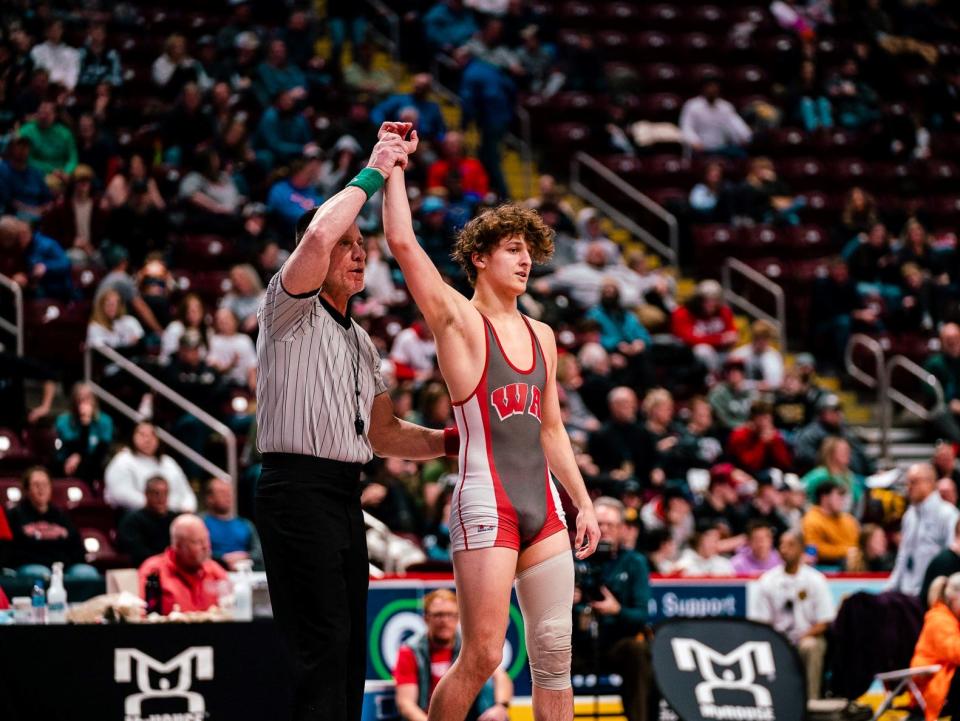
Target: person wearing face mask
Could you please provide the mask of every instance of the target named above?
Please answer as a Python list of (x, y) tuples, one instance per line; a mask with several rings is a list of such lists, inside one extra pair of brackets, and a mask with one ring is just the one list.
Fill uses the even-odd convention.
[(632, 310), (624, 308), (621, 302), (619, 285), (615, 279), (605, 277), (601, 286), (600, 303), (590, 308), (585, 315), (587, 319), (595, 322), (599, 327), (601, 344), (611, 355), (612, 364), (627, 371), (627, 385), (642, 389), (649, 386), (653, 376), (651, 355), (648, 351), (652, 344), (652, 338)]

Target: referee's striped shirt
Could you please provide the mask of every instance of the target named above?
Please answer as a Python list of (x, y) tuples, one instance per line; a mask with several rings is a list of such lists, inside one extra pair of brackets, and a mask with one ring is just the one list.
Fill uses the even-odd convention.
[(359, 363), (360, 413), (367, 431), (370, 427), (370, 413), (374, 396), (388, 390), (381, 377), (379, 354), (367, 333), (351, 319), (344, 318), (315, 292), (292, 296), (282, 286), (278, 271), (269, 283), (258, 311), (257, 446), (262, 453), (276, 452), (300, 454), (353, 463), (367, 463), (374, 454), (366, 433), (357, 436), (355, 428), (356, 404), (354, 374), (359, 337), (360, 358)]

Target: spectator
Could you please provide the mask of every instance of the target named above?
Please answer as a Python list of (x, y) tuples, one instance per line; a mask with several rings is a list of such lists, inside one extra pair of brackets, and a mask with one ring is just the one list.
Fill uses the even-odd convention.
[(724, 166), (719, 162), (713, 161), (706, 164), (703, 179), (692, 188), (688, 201), (691, 208), (695, 214), (695, 219), (700, 222), (729, 222), (732, 215), (731, 203), (732, 199), (732, 188), (730, 183), (724, 179)]
[(744, 365), (740, 360), (728, 359), (723, 365), (723, 380), (714, 386), (708, 397), (718, 427), (725, 432), (729, 432), (747, 422), (750, 418), (751, 405), (754, 394), (744, 386)]
[(144, 491), (145, 503), (144, 507), (125, 514), (119, 523), (117, 535), (119, 550), (130, 555), (132, 563), (139, 567), (147, 558), (163, 552), (170, 544), (170, 526), (178, 514), (170, 510), (168, 505), (169, 485), (163, 476), (155, 476), (147, 479)]
[(942, 388), (945, 407), (937, 411), (931, 418), (931, 423), (937, 434), (953, 443), (960, 443), (960, 378), (960, 325), (954, 322), (948, 322), (941, 327), (939, 335), (940, 341), (940, 351), (929, 356), (924, 363), (924, 368), (936, 378)]
[(689, 547), (681, 555), (675, 569), (683, 577), (701, 576), (729, 576), (735, 573), (730, 560), (721, 554), (719, 548), (721, 537), (720, 529), (715, 526), (705, 526), (692, 535)]
[(723, 452), (723, 447), (716, 435), (711, 407), (708, 401), (700, 396), (695, 396), (689, 403), (689, 416), (686, 426), (680, 430), (677, 443), (666, 452), (664, 469), (668, 479), (682, 479), (687, 478), (689, 470), (694, 468), (705, 469), (712, 467), (718, 460)]
[(875, 309), (865, 307), (853, 281), (850, 277), (848, 267), (842, 259), (835, 258), (828, 263), (828, 275), (815, 278), (811, 292), (812, 301), (811, 316), (814, 320), (814, 342), (824, 344), (829, 362), (835, 367), (843, 367), (845, 349), (853, 327), (869, 331), (878, 329), (879, 314)]
[(802, 524), (804, 539), (807, 545), (814, 547), (818, 564), (845, 567), (849, 559), (858, 547), (860, 528), (855, 518), (845, 510), (849, 506), (846, 487), (830, 481), (824, 481), (815, 487), (815, 503), (804, 516)]
[(862, 80), (857, 59), (851, 56), (843, 62), (839, 72), (833, 75), (827, 82), (826, 92), (833, 102), (838, 125), (851, 130), (856, 130), (872, 123), (880, 118), (879, 97), (875, 90)]
[(737, 340), (738, 336), (734, 322), (732, 310), (723, 301), (723, 290), (719, 283), (713, 280), (706, 280), (699, 283), (695, 294), (689, 302), (677, 308), (672, 314), (672, 333), (691, 348), (699, 360), (711, 371), (719, 370), (726, 353)]
[(929, 606), (930, 587), (937, 578), (943, 576), (950, 576), (960, 571), (960, 521), (958, 521), (953, 538), (949, 545), (938, 553), (930, 562), (925, 572), (919, 595), (920, 602), (925, 607)]
[(413, 380), (419, 383), (431, 378), (434, 374), (436, 367), (436, 346), (433, 334), (422, 318), (418, 317), (410, 326), (396, 335), (390, 354), (390, 358), (394, 365), (397, 381)]
[(746, 516), (739, 500), (738, 485), (738, 478), (730, 464), (716, 464), (710, 471), (709, 487), (694, 508), (694, 518), (698, 528), (714, 528), (718, 530), (720, 537), (717, 545), (721, 553), (733, 552), (745, 542)]
[(77, 122), (76, 138), (79, 164), (88, 166), (92, 168), (96, 182), (94, 188), (98, 193), (102, 188), (102, 184), (109, 175), (116, 159), (115, 144), (110, 136), (99, 128), (97, 119), (91, 112), (85, 112), (80, 115)]
[(370, 114), (370, 122), (376, 127), (386, 120), (399, 117), (402, 111), (409, 107), (415, 108), (418, 115), (417, 132), (421, 141), (436, 142), (442, 141), (447, 131), (445, 122), (438, 104), (430, 99), (434, 78), (428, 73), (418, 73), (412, 77), (412, 91), (408, 94), (394, 94), (373, 108)]
[(751, 142), (752, 132), (730, 103), (720, 97), (720, 84), (715, 78), (708, 78), (702, 85), (701, 94), (686, 101), (681, 111), (679, 122), (684, 141), (693, 151), (728, 155), (739, 157), (745, 155), (741, 147)]
[(232, 482), (219, 478), (212, 478), (208, 482), (204, 499), (205, 513), (201, 516), (209, 532), (213, 559), (230, 570), (237, 571), (237, 561), (252, 560), (254, 570), (263, 570), (263, 557), (258, 534), (253, 524), (247, 519), (238, 517), (234, 510), (234, 490)]
[(57, 416), (55, 424), (57, 438), (56, 459), (64, 476), (80, 478), (91, 484), (102, 479), (108, 450), (114, 439), (114, 425), (110, 416), (99, 409), (97, 398), (88, 384), (79, 382), (72, 387), (70, 409)]
[[(583, 573), (578, 574), (574, 595), (574, 616), (579, 621), (586, 616), (596, 620), (598, 637), (592, 641), (584, 631), (590, 624), (575, 623), (573, 638), (574, 673), (617, 672), (623, 679), (621, 690), (624, 712), (629, 721), (643, 721), (654, 718), (651, 712), (656, 707), (649, 647), (644, 634), (647, 625), (650, 594), (648, 563), (641, 554), (623, 547), (625, 508), (621, 502), (611, 497), (600, 497), (593, 501), (601, 534), (600, 543), (610, 550), (603, 553), (596, 553), (580, 564), (598, 582), (596, 587), (584, 587)], [(593, 664), (594, 649), (600, 650), (599, 669)]]
[(951, 442), (940, 439), (935, 443), (934, 452), (931, 462), (934, 466), (938, 479), (951, 479), (956, 483), (960, 483), (960, 465), (957, 460), (957, 449)]
[(53, 199), (43, 173), (28, 162), (30, 156), (31, 142), (27, 137), (14, 137), (9, 141), (6, 159), (0, 163), (0, 205), (5, 213), (9, 213), (24, 221), (35, 222), (40, 218)]
[[(855, 186), (847, 193), (841, 217), (841, 224), (846, 240), (853, 238), (859, 235), (866, 236), (873, 231), (878, 224), (882, 224), (878, 216), (876, 199), (860, 187)], [(851, 267), (851, 274), (855, 276)], [(884, 225), (884, 237), (886, 229)]]
[(157, 320), (152, 310), (141, 295), (134, 277), (128, 273), (129, 263), (129, 257), (126, 249), (120, 246), (112, 245), (104, 254), (104, 260), (110, 272), (102, 279), (95, 294), (95, 304), (101, 295), (110, 290), (117, 292), (124, 305), (132, 309), (140, 321), (154, 333), (162, 333), (163, 329)]
[(762, 522), (753, 521), (747, 525), (747, 542), (737, 552), (730, 561), (735, 573), (739, 575), (754, 575), (766, 572), (782, 564), (782, 560), (774, 545), (773, 531), (771, 527)]
[(83, 267), (94, 265), (99, 257), (98, 249), (104, 236), (107, 215), (101, 210), (99, 199), (92, 194), (96, 178), (93, 171), (88, 165), (79, 164), (73, 172), (65, 196), (46, 212), (42, 220), (42, 227), (45, 233), (59, 242), (66, 250), (74, 266)]
[(922, 678), (918, 685), (924, 701), (924, 721), (933, 721), (942, 717), (957, 717), (960, 713), (960, 702), (954, 681), (957, 667), (960, 663), (960, 594), (960, 574), (953, 574), (948, 577), (940, 576), (931, 587), (930, 609), (925, 613), (923, 625), (910, 663), (911, 667), (937, 667), (937, 671)]
[(439, 0), (423, 16), (423, 29), (426, 42), (434, 52), (441, 51), (449, 53), (465, 44), (474, 34), (478, 29), (471, 11), (464, 7), (463, 0)]
[(230, 269), (230, 279), (232, 290), (221, 298), (220, 306), (229, 308), (238, 319), (242, 332), (251, 333), (257, 329), (257, 310), (264, 293), (263, 286), (254, 268), (248, 264), (239, 264)]
[(797, 78), (787, 89), (784, 104), (785, 110), (790, 120), (801, 125), (808, 132), (813, 132), (821, 128), (830, 129), (834, 126), (833, 109), (829, 99), (825, 96), (823, 86), (819, 77), (816, 63), (811, 58), (801, 61)]
[(227, 232), (236, 229), (238, 212), (243, 204), (243, 197), (230, 174), (222, 169), (220, 156), (215, 150), (209, 149), (198, 153), (196, 169), (184, 177), (180, 184), (179, 193), (180, 197), (187, 202), (188, 222), (197, 228), (213, 232)]
[(145, 490), (147, 481), (154, 476), (160, 476), (167, 480), (170, 494), (169, 507), (178, 512), (194, 512), (197, 507), (196, 497), (181, 468), (169, 455), (163, 453), (154, 427), (151, 423), (143, 421), (134, 426), (131, 445), (121, 449), (108, 464), (104, 474), (104, 500), (113, 507), (131, 510), (143, 508), (146, 502)]
[(491, 189), (500, 198), (508, 198), (508, 191), (502, 169), (502, 151), (501, 144), (513, 121), (516, 98), (516, 86), (504, 70), (479, 58), (468, 60), (461, 77), (460, 94), (462, 106), (462, 126), (465, 130), (474, 121), (480, 134), (478, 157), (489, 179)]
[(824, 483), (832, 483), (840, 486), (849, 494), (845, 499), (846, 505), (844, 510), (853, 512), (858, 516), (863, 515), (865, 495), (865, 484), (863, 476), (855, 473), (851, 469), (851, 445), (845, 438), (838, 436), (828, 436), (822, 442), (820, 452), (821, 464), (801, 478), (806, 487), (809, 499), (815, 502), (817, 498), (817, 488)]
[(161, 614), (168, 615), (176, 608), (185, 613), (207, 610), (218, 603), (217, 583), (227, 580), (227, 575), (220, 565), (211, 559), (209, 534), (202, 520), (193, 514), (185, 514), (176, 518), (170, 526), (171, 545), (162, 553), (148, 558), (140, 567), (138, 573), (141, 592), (145, 592), (146, 584), (151, 575), (158, 574), (162, 591)]
[(737, 348), (730, 353), (731, 358), (742, 360), (744, 364), (745, 380), (744, 386), (749, 389), (764, 393), (777, 391), (783, 381), (784, 367), (782, 354), (772, 346), (778, 341), (778, 329), (767, 320), (756, 320), (751, 325), (751, 343)]
[[(426, 627), (424, 631), (407, 639), (400, 647), (394, 672), (399, 717), (405, 721), (426, 721), (430, 699), (440, 679), (457, 659), (460, 651), (460, 634), (458, 628), (459, 611), (455, 594), (447, 589), (437, 589), (426, 595), (423, 601), (423, 610)], [(513, 691), (512, 681), (503, 668), (499, 667), (485, 684), (470, 710), (469, 717), (492, 721), (506, 721)]]
[(171, 110), (162, 119), (160, 130), (165, 149), (164, 158), (167, 163), (178, 166), (197, 162), (195, 156), (200, 151), (208, 149), (216, 133), (213, 120), (205, 111), (202, 104), (203, 92), (197, 82), (187, 82), (177, 96), (178, 100)]
[(356, 173), (360, 171), (366, 162), (366, 158), (362, 154), (362, 149), (358, 141), (350, 135), (342, 135), (335, 143), (327, 159), (321, 164), (318, 176), (314, 181), (320, 197), (330, 197), (340, 190)]
[(257, 68), (255, 91), (260, 104), (265, 107), (280, 93), (292, 91), (297, 100), (304, 98), (307, 93), (307, 79), (302, 69), (289, 59), (286, 44), (282, 39), (274, 38), (268, 43), (266, 56)]
[(607, 263), (612, 265), (619, 263), (621, 252), (619, 245), (606, 236), (601, 224), (601, 216), (595, 208), (585, 207), (579, 211), (576, 217), (577, 240), (575, 246), (576, 260), (583, 260), (587, 249), (593, 244), (602, 244), (607, 257)]
[(600, 343), (611, 355), (611, 359), (614, 365), (626, 371), (627, 384), (640, 390), (649, 386), (653, 381), (652, 352), (652, 338), (632, 311), (625, 308), (621, 302), (619, 284), (614, 278), (603, 278), (600, 294), (600, 303), (587, 311), (586, 318), (598, 324), (600, 332)]
[[(174, 356), (179, 348), (179, 341), (185, 331), (190, 329), (198, 331), (205, 346), (209, 345), (209, 336), (212, 332), (210, 326), (202, 299), (196, 293), (187, 293), (179, 304), (175, 319), (164, 330), (161, 341), (161, 362), (166, 363)], [(201, 352), (201, 357), (205, 356), (205, 347)]]
[(391, 74), (386, 70), (374, 65), (374, 47), (367, 42), (353, 48), (352, 55), (352, 62), (343, 70), (343, 82), (354, 96), (367, 102), (377, 103), (394, 90), (395, 82)]
[(622, 481), (635, 477), (645, 487), (664, 484), (665, 478), (660, 462), (660, 452), (668, 449), (671, 440), (675, 443), (677, 439), (669, 437), (667, 431), (673, 415), (673, 401), (669, 394), (661, 389), (652, 390), (644, 400), (644, 412), (647, 420), (646, 425), (641, 425), (637, 419), (638, 404), (635, 392), (627, 387), (621, 386), (611, 390), (608, 398), (610, 418), (598, 431), (590, 435), (588, 449), (591, 456), (601, 470), (609, 473), (614, 480)]
[(103, 345), (117, 350), (127, 355), (137, 351), (144, 336), (144, 330), (136, 318), (127, 314), (125, 306), (117, 290), (108, 289), (97, 297), (87, 330), (86, 341), (88, 345), (95, 346)]
[(72, 281), (70, 273), (70, 261), (59, 244), (54, 240), (38, 232), (32, 232), (28, 224), (11, 216), (2, 216), (0, 220), (0, 249), (13, 258), (20, 257), (20, 263), (26, 270), (13, 274), (12, 279), (29, 293), (39, 298), (53, 298), (66, 301), (72, 294)]
[(915, 596), (921, 591), (924, 575), (932, 559), (955, 539), (957, 523), (960, 518), (960, 511), (941, 499), (936, 491), (936, 476), (932, 465), (924, 463), (915, 463), (908, 468), (906, 474), (906, 492), (910, 505), (903, 517), (901, 525), (901, 540), (894, 567), (887, 584), (888, 589)]
[(52, 504), (52, 482), (46, 469), (41, 466), (32, 466), (25, 471), (22, 480), (24, 495), (19, 504), (9, 511), (8, 520), (13, 539), (11, 544), (10, 563), (22, 578), (37, 578), (45, 581), (50, 579), (50, 568), (55, 561), (64, 563), (66, 578), (99, 578), (99, 574), (95, 568), (84, 563), (84, 552), (81, 538), (66, 512)]
[(661, 527), (647, 532), (646, 537), (647, 551), (646, 556), (651, 572), (663, 575), (673, 574), (678, 554), (676, 544), (670, 532), (665, 528)]
[(296, 158), (315, 156), (319, 149), (314, 141), (310, 126), (305, 117), (296, 110), (297, 95), (293, 90), (277, 93), (272, 104), (261, 116), (254, 138), (254, 145), (258, 159), (264, 167), (271, 168), (278, 164), (286, 163)]
[(432, 164), (428, 170), (427, 189), (443, 188), (447, 183), (448, 176), (455, 174), (459, 177), (462, 191), (479, 199), (483, 198), (489, 191), (489, 184), (487, 172), (479, 161), (464, 154), (463, 135), (456, 131), (451, 131), (445, 135), (440, 147), (441, 157)]
[(29, 163), (45, 176), (53, 173), (71, 175), (78, 164), (76, 144), (72, 133), (67, 126), (56, 120), (56, 104), (50, 100), (42, 100), (39, 105), (34, 119), (22, 125), (18, 135), (30, 141), (30, 152)]
[(339, 69), (343, 45), (347, 37), (348, 30), (350, 35), (352, 53), (356, 54), (358, 48), (365, 44), (368, 24), (363, 7), (357, 5), (349, 0), (332, 0), (326, 8), (328, 15), (327, 21), (331, 42), (331, 62)]
[(522, 72), (526, 87), (531, 93), (545, 97), (550, 97), (560, 90), (566, 80), (566, 76), (559, 70), (555, 50), (542, 42), (540, 28), (535, 24), (530, 24), (520, 30), (521, 44), (516, 50), (516, 60)]
[[(844, 250), (850, 276), (857, 282), (857, 289), (861, 294), (876, 293), (888, 299), (896, 293), (896, 287), (900, 281), (898, 270), (901, 264), (891, 248), (886, 227), (882, 222), (876, 221), (866, 229), (857, 233)], [(852, 216), (849, 222), (857, 223)]]
[(289, 166), (289, 175), (278, 180), (270, 188), (267, 198), (267, 208), (286, 237), (294, 237), (297, 221), (306, 212), (323, 203), (323, 197), (318, 191), (316, 186), (321, 166), (319, 159), (313, 156), (294, 159)]
[[(852, 572), (889, 573), (893, 569), (895, 557), (889, 550), (889, 544), (886, 533), (882, 527), (868, 522), (862, 526), (856, 551), (850, 555), (846, 570)], [(925, 598), (926, 594), (924, 590), (921, 595), (921, 599)], [(956, 567), (960, 570), (960, 560)]]
[[(761, 478), (756, 484), (756, 490), (746, 509), (748, 521), (757, 521), (765, 523), (773, 529), (775, 541), (779, 542), (780, 537), (789, 528), (784, 515), (780, 512), (783, 506), (781, 491), (773, 484), (771, 479)], [(747, 475), (746, 480), (754, 481)]]
[(820, 698), (824, 659), (827, 648), (826, 633), (837, 612), (825, 576), (803, 562), (804, 548), (803, 538), (799, 533), (791, 531), (783, 534), (778, 548), (784, 564), (766, 572), (760, 577), (752, 608), (748, 612), (748, 618), (769, 624), (778, 632), (786, 635), (798, 650), (805, 669), (808, 699)]
[(50, 82), (59, 84), (71, 92), (77, 85), (80, 68), (81, 54), (77, 49), (67, 45), (62, 40), (64, 29), (63, 22), (57, 18), (48, 22), (45, 29), (45, 41), (33, 47), (30, 56), (35, 66), (46, 70), (49, 75)]
[(674, 543), (674, 549), (684, 548), (694, 531), (694, 521), (689, 500), (680, 489), (668, 487), (661, 495), (655, 496), (641, 508), (640, 517), (645, 530), (649, 533), (659, 529), (665, 529), (670, 535)]
[(228, 307), (220, 307), (214, 315), (213, 333), (209, 340), (209, 349), (205, 360), (212, 367), (224, 375), (225, 380), (234, 385), (248, 388), (254, 392), (256, 388), (256, 379), (257, 361), (256, 350), (250, 336), (239, 332), (237, 317)]
[(27, 86), (21, 89), (18, 96), (14, 102), (14, 114), (18, 121), (23, 122), (35, 115), (41, 101), (48, 98), (51, 93), (48, 70), (41, 68), (33, 68), (32, 60), (26, 59), (31, 69), (29, 73), (30, 80)]
[(925, 273), (940, 280), (947, 280), (943, 277), (944, 271), (943, 264), (933, 247), (932, 238), (922, 223), (915, 219), (910, 219), (904, 225), (902, 230), (898, 255), (898, 263), (902, 266), (908, 263), (913, 263), (920, 267)]
[(163, 52), (154, 62), (152, 66), (152, 78), (154, 83), (163, 90), (165, 95), (169, 98), (176, 97), (188, 84), (194, 84), (202, 88), (209, 88), (213, 83), (207, 76), (199, 62), (189, 55), (186, 38), (182, 34), (174, 33), (166, 39)]
[(952, 478), (940, 478), (937, 482), (937, 490), (942, 499), (954, 506), (958, 506), (958, 490), (957, 485)]
[(750, 416), (748, 421), (731, 432), (728, 442), (728, 452), (736, 466), (755, 476), (761, 473), (769, 474), (770, 469), (776, 468), (783, 471), (791, 468), (793, 461), (789, 445), (782, 435), (776, 428), (773, 421), (773, 408), (767, 401), (754, 401), (750, 407)]
[(793, 436), (793, 432), (811, 422), (815, 416), (817, 403), (821, 393), (820, 389), (808, 382), (808, 376), (795, 360), (795, 365), (785, 371), (782, 385), (775, 393), (773, 403), (773, 409), (776, 427)]
[(792, 193), (788, 185), (778, 177), (773, 161), (765, 156), (750, 159), (748, 172), (744, 180), (734, 191), (734, 215), (748, 223), (772, 223), (795, 226), (801, 222), (797, 212), (807, 204), (804, 196)]
[(896, 294), (898, 303), (891, 311), (886, 314), (885, 320), (892, 331), (904, 333), (909, 333), (920, 330), (927, 334), (933, 329), (940, 316), (940, 310), (934, 302), (935, 290), (931, 282), (915, 263), (907, 263), (901, 267), (902, 279), (900, 288), (893, 287), (889, 289), (885, 288), (891, 295)]
[[(873, 463), (867, 456), (862, 444), (851, 429), (844, 424), (843, 409), (840, 399), (836, 395), (828, 394), (821, 397), (817, 404), (818, 413), (816, 419), (799, 431), (794, 439), (794, 456), (797, 467), (801, 470), (810, 470), (821, 457), (822, 446), (827, 437), (836, 436), (845, 440), (849, 448), (849, 470), (854, 474), (865, 477), (874, 473)], [(855, 502), (861, 496), (851, 485), (845, 484), (853, 495)]]
[(136, 187), (142, 185), (143, 191), (150, 206), (161, 211), (165, 209), (166, 204), (158, 188), (156, 181), (150, 176), (148, 168), (143, 156), (139, 153), (135, 152), (130, 155), (111, 179), (105, 190), (102, 203), (105, 209), (114, 210), (118, 209), (129, 203)]
[(114, 87), (120, 87), (123, 82), (122, 68), (119, 56), (116, 50), (106, 46), (106, 26), (100, 22), (95, 22), (90, 25), (85, 46), (79, 52), (79, 66), (78, 87), (90, 89), (102, 83), (107, 83)]

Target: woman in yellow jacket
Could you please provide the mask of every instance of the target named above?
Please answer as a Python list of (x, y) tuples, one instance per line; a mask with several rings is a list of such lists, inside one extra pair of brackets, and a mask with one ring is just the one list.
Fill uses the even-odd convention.
[(954, 684), (955, 671), (960, 663), (960, 572), (949, 577), (939, 576), (931, 585), (928, 597), (930, 608), (925, 614), (923, 626), (911, 662), (911, 668), (937, 664), (941, 665), (940, 671), (917, 682), (926, 704), (925, 721), (934, 721), (943, 716), (960, 717), (960, 684)]

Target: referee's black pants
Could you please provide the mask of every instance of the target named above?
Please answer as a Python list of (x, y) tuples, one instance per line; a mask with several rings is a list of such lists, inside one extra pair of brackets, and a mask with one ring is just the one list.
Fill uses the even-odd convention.
[(368, 560), (364, 523), (360, 503), (359, 477), (361, 466), (302, 455), (265, 453), (256, 498), (256, 523), (261, 539), (274, 618), (289, 645), (294, 665), (294, 721), (360, 721), (366, 669), (366, 620), (368, 581)]

